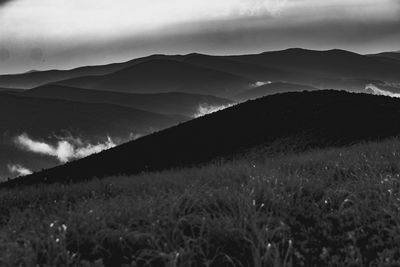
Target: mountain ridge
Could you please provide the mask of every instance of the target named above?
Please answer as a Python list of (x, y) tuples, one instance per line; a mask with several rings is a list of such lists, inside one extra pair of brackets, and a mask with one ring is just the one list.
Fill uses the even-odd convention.
[[(71, 70), (60, 70), (40, 71), (26, 74), (0, 75), (0, 87), (20, 89), (29, 89), (50, 83), (90, 76), (100, 77), (156, 59), (190, 63), (191, 66), (204, 67), (217, 71), (221, 71), (238, 76), (242, 76), (255, 82), (282, 81), (307, 84), (321, 89), (328, 88), (334, 88), (343, 89), (351, 87), (362, 91), (362, 85), (374, 80), (393, 82), (399, 82), (398, 73), (400, 67), (396, 60), (387, 58), (368, 55), (362, 55), (345, 50), (335, 49), (319, 51), (296, 48), (277, 51), (269, 51), (257, 54), (219, 56), (194, 53), (183, 55), (153, 55), (118, 63), (112, 63), (105, 65), (79, 67)], [(356, 82), (353, 80), (361, 80)]]

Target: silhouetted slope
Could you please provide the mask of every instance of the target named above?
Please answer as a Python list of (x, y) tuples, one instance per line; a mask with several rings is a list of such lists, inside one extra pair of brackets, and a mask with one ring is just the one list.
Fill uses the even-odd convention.
[(267, 145), (285, 138), (296, 138), (302, 142), (302, 146), (307, 148), (346, 145), (356, 142), (384, 138), (400, 134), (400, 125), (398, 121), (400, 113), (400, 100), (391, 98), (361, 94), (355, 94), (337, 91), (316, 91), (310, 92), (277, 94), (241, 104), (214, 114), (197, 119), (120, 146), (105, 152), (62, 166), (10, 182), (6, 185), (27, 184), (43, 182), (65, 182), (122, 174), (132, 174), (144, 171), (153, 171), (206, 162), (217, 157), (231, 155), (238, 152), (244, 151), (256, 146)]
[(214, 106), (228, 105), (234, 103), (230, 100), (207, 95), (189, 94), (176, 92), (155, 94), (132, 94), (116, 92), (83, 89), (56, 85), (47, 85), (26, 91), (21, 95), (26, 96), (31, 96), (43, 98), (49, 98), (60, 99), (90, 103), (106, 103), (134, 108), (162, 114), (177, 114), (190, 117), (197, 113), (200, 105)]
[(260, 86), (250, 89), (249, 89), (242, 93), (234, 97), (237, 100), (242, 101), (259, 98), (265, 96), (279, 93), (292, 92), (311, 91), (318, 90), (318, 89), (310, 86), (297, 84), (286, 83), (280, 82), (276, 82), (278, 83), (271, 83)]
[(57, 84), (81, 88), (103, 90), (136, 93), (184, 92), (186, 93), (209, 94), (219, 96), (228, 96), (236, 94), (242, 90), (247, 89), (254, 81), (228, 73), (205, 68), (173, 60), (156, 59), (147, 61), (108, 75), (83, 77), (59, 82)]

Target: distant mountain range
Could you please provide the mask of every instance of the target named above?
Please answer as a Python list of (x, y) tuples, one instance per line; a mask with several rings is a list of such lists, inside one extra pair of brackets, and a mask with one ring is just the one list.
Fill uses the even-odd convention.
[(318, 147), (349, 145), (353, 143), (390, 137), (400, 135), (400, 125), (398, 121), (400, 113), (400, 100), (381, 96), (348, 93), (343, 91), (326, 90), (313, 92), (302, 92), (279, 94), (262, 98), (244, 103), (227, 109), (165, 130), (139, 139), (95, 155), (29, 176), (11, 181), (4, 186), (10, 185), (76, 181), (98, 177), (160, 170), (192, 165), (206, 162), (219, 157), (229, 157), (238, 153), (244, 153), (256, 147), (270, 147), (277, 143), (290, 143), (290, 139), (296, 141), (291, 143), (300, 150)]
[(385, 52), (376, 54), (368, 55), (371, 57), (375, 58), (392, 63), (399, 64), (400, 64), (400, 51), (396, 51), (398, 52)]
[(317, 51), (302, 49), (289, 49), (280, 51), (268, 52), (258, 54), (234, 56), (214, 56), (198, 54), (178, 55), (155, 55), (125, 62), (101, 66), (89, 66), (66, 71), (49, 71), (28, 73), (17, 75), (0, 75), (0, 87), (7, 88), (32, 88), (51, 83), (80, 88), (138, 93), (183, 92), (187, 93), (210, 94), (229, 98), (249, 88), (257, 82), (280, 82), (297, 83), (322, 89), (331, 88), (359, 91), (364, 89), (365, 85), (371, 82), (400, 82), (399, 73), (398, 53), (384, 53), (376, 55), (362, 55), (342, 50)]
[[(94, 66), (88, 66), (77, 68), (70, 70), (55, 70), (41, 71), (31, 72), (20, 74), (4, 75), (0, 75), (0, 87), (10, 88), (14, 88), (29, 89), (50, 83), (62, 80), (70, 79), (83, 76), (98, 75), (103, 75), (115, 72), (138, 63), (149, 60), (151, 58), (158, 58), (158, 56), (150, 56), (152, 57), (141, 58), (121, 63), (116, 63), (104, 65)], [(161, 56), (159, 57), (163, 58), (166, 56)]]

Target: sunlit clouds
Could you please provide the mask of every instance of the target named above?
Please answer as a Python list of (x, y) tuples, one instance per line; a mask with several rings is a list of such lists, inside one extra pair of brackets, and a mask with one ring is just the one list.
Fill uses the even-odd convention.
[(94, 37), (124, 34), (128, 33), (132, 34), (145, 33), (152, 30), (182, 23), (206, 21), (220, 19), (225, 19), (266, 14), (275, 15), (285, 7), (287, 0), (166, 0), (120, 0), (116, 1), (104, 0), (37, 0), (34, 4), (27, 0), (16, 0), (12, 6), (2, 13), (2, 22), (6, 27), (2, 31), (17, 38), (27, 37), (31, 34), (41, 36), (45, 38), (56, 38), (65, 39), (80, 36), (89, 36)]
[(15, 142), (21, 149), (38, 154), (51, 156), (56, 158), (62, 163), (64, 163), (74, 159), (79, 159), (104, 150), (109, 149), (117, 145), (108, 137), (107, 141), (103, 143), (93, 144), (86, 144), (82, 143), (79, 139), (62, 139), (58, 140), (57, 145), (52, 145), (42, 141), (32, 140), (27, 134), (23, 134), (15, 137)]
[(8, 167), (9, 172), (18, 176), (24, 176), (32, 174), (33, 172), (27, 168), (22, 166), (23, 165), (17, 164), (9, 164)]
[(193, 115), (194, 118), (198, 118), (212, 113), (220, 111), (233, 106), (235, 104), (224, 105), (214, 106), (216, 105), (201, 104), (203, 105), (199, 105), (197, 112)]

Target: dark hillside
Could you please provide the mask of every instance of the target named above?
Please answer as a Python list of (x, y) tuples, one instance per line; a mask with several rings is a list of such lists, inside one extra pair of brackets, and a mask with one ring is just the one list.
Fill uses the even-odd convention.
[(9, 182), (5, 185), (30, 184), (44, 182), (65, 182), (121, 174), (132, 174), (147, 171), (153, 171), (206, 162), (217, 157), (230, 155), (262, 144), (266, 145), (284, 138), (299, 138), (304, 148), (348, 145), (359, 141), (380, 139), (400, 134), (400, 125), (398, 121), (400, 114), (400, 100), (391, 98), (362, 94), (355, 94), (339, 91), (318, 91), (314, 92), (290, 93), (274, 95), (241, 104), (220, 112), (191, 121), (137, 140), (93, 156), (39, 173)]

